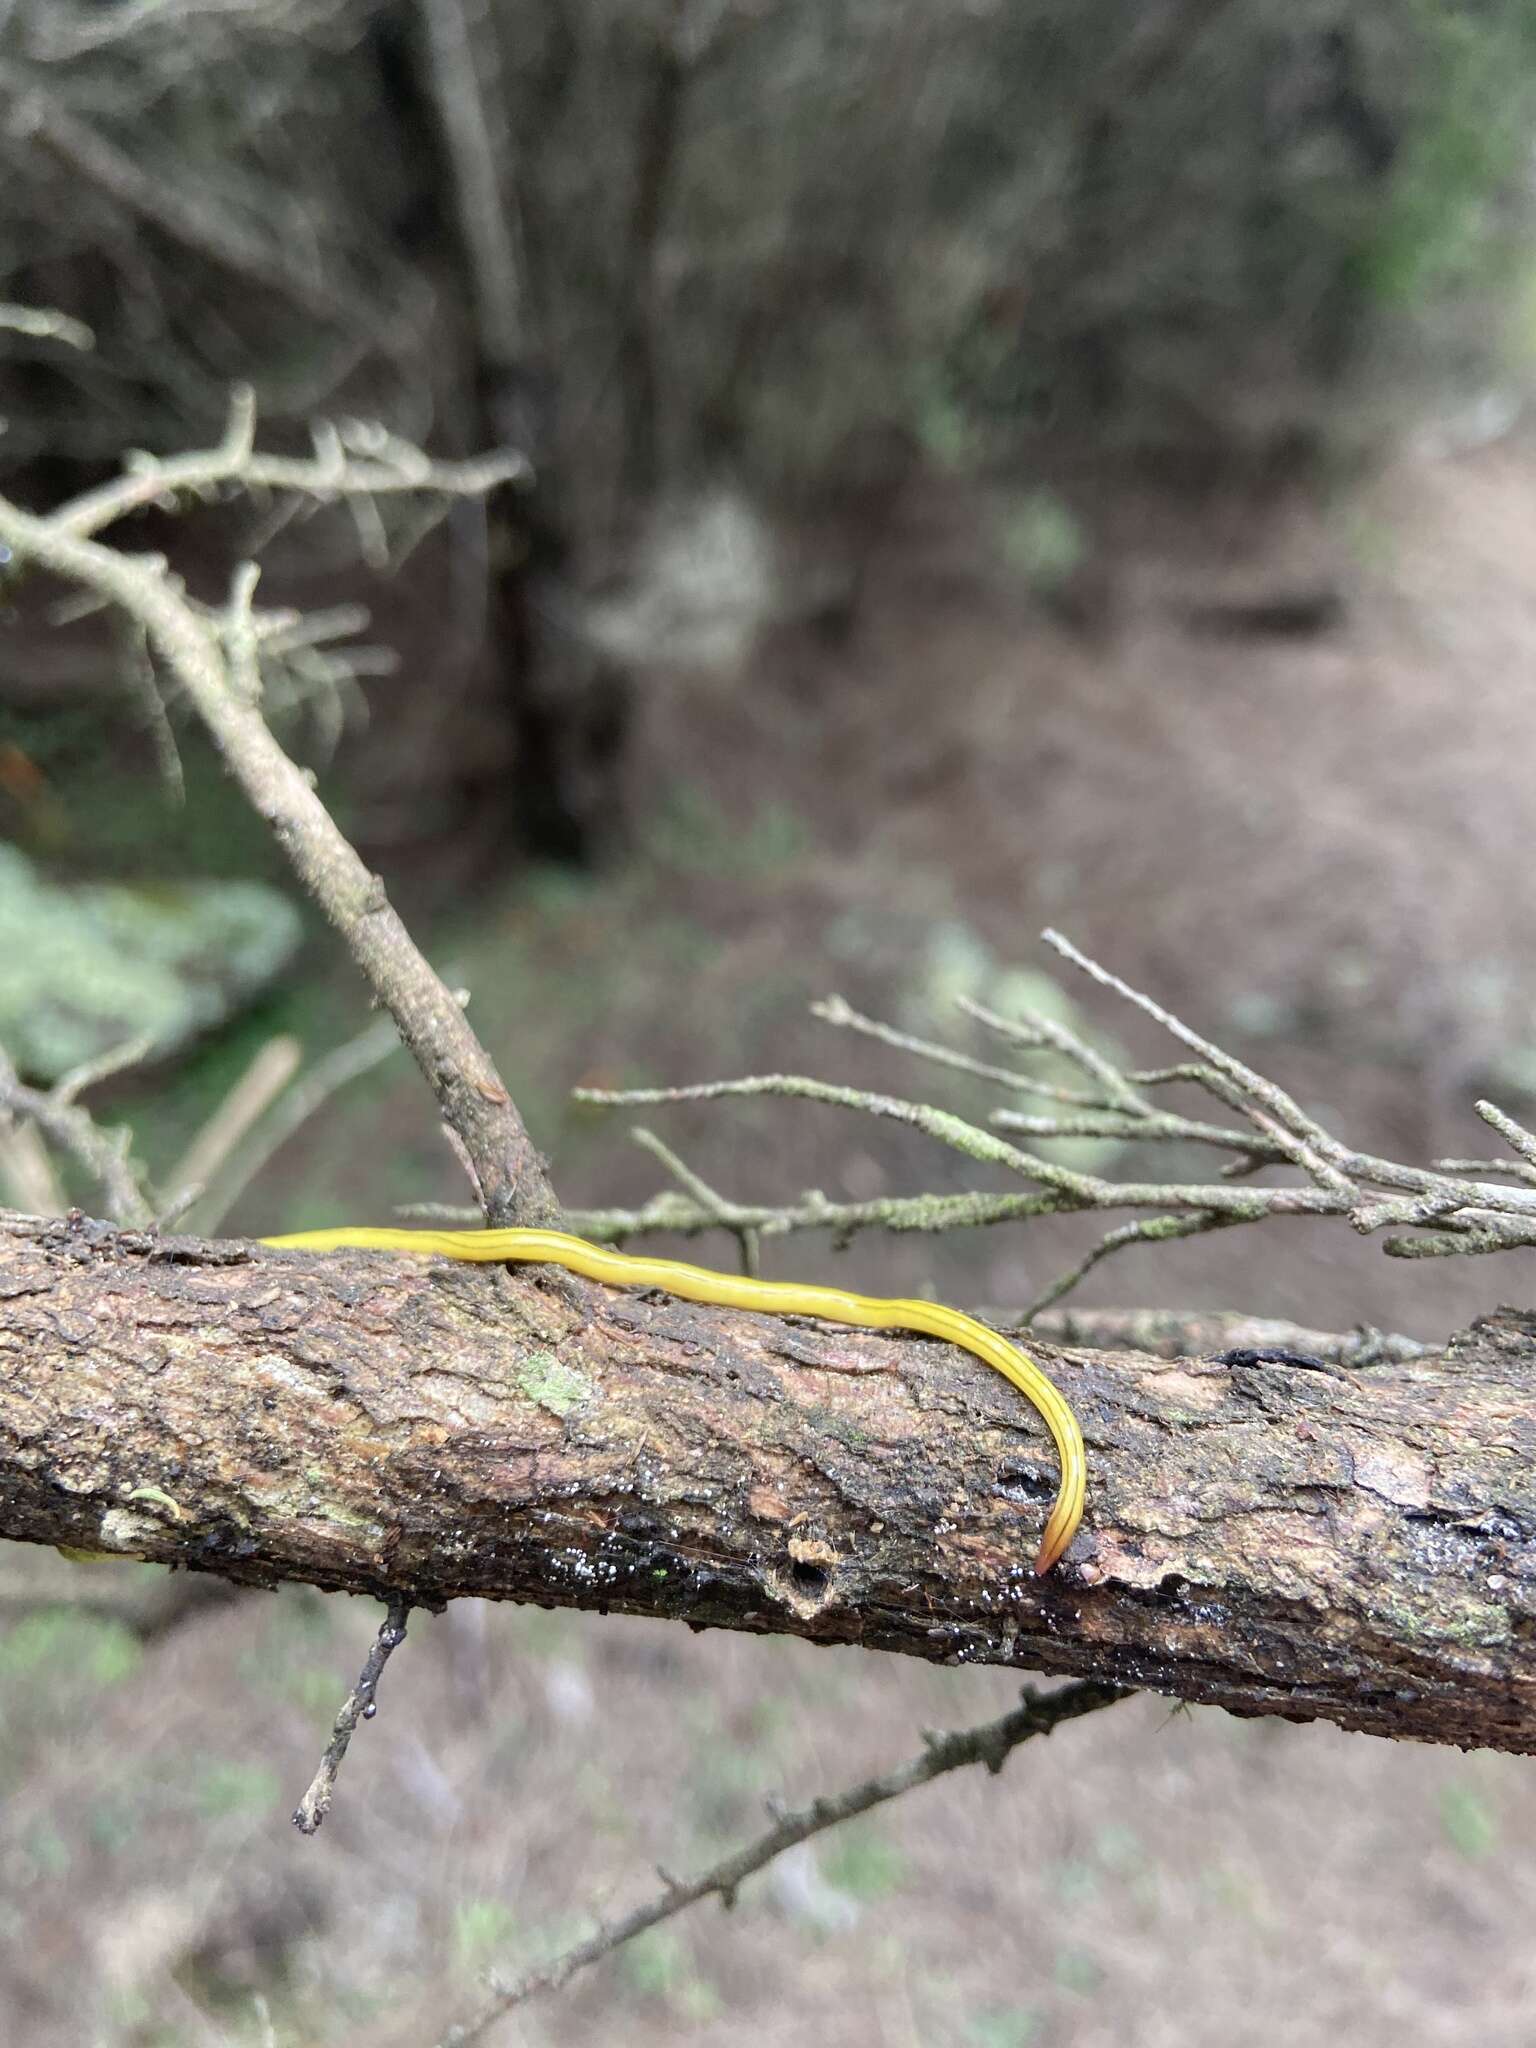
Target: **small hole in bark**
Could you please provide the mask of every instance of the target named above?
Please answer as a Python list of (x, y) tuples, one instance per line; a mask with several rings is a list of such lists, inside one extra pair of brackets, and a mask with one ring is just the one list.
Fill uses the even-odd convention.
[(829, 1581), (829, 1573), (824, 1567), (810, 1562), (799, 1560), (792, 1562), (789, 1575), (794, 1586), (801, 1592), (814, 1595), (824, 1591)]
[(1059, 1483), (1056, 1475), (1044, 1473), (1038, 1469), (1011, 1462), (1005, 1462), (998, 1467), (997, 1489), (1008, 1498), (1030, 1502), (1039, 1502), (1053, 1499)]
[(1169, 1598), (1176, 1598), (1190, 1582), (1186, 1575), (1173, 1571), (1164, 1575), (1158, 1582), (1158, 1593)]

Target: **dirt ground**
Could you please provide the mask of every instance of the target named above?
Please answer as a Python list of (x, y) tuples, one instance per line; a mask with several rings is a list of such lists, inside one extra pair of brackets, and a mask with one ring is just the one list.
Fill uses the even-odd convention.
[[(986, 501), (937, 487), (914, 502), (871, 564), (866, 611), (842, 646), (785, 627), (738, 685), (653, 678), (631, 773), (632, 853), (607, 875), (522, 874), (442, 915), (436, 935), (572, 1203), (639, 1199), (659, 1185), (656, 1161), (563, 1099), (572, 1081), (692, 1080), (761, 1069), (816, 1072), (984, 1113), (1001, 1099), (816, 1024), (805, 1004), (826, 991), (931, 1034), (952, 1030), (944, 997), (1016, 990), (1047, 922), (1276, 1078), (1361, 1146), (1413, 1160), (1492, 1150), (1469, 1105), (1487, 1091), (1528, 1116), (1536, 1080), (1536, 918), (1527, 820), (1536, 652), (1536, 450), (1510, 444), (1438, 466), (1409, 462), (1324, 520), (1298, 507), (1122, 505), (1113, 564), (1086, 627), (1057, 624), (988, 557)], [(483, 1972), (534, 1961), (654, 1888), (657, 1863), (682, 1874), (758, 1828), (765, 1794), (801, 1799), (909, 1755), (921, 1728), (985, 1718), (1011, 1699), (1006, 1676), (625, 1621), (474, 1607), (415, 1623), (321, 1837), (301, 1842), (285, 1820), (376, 1619), (365, 1606), (296, 1594), (204, 1608), (148, 1641), (121, 1624), (35, 1600), (79, 1591), (61, 1564), (7, 1551), (1, 1578), (0, 2040), (44, 2048), (198, 2048), (208, 2042), (425, 2048), (473, 2001)], [(1536, 2037), (1536, 1775), (1525, 1761), (1403, 1747), (1141, 1699), (1020, 1752), (1001, 1779), (952, 1779), (818, 1844), (747, 1887), (733, 1916), (702, 1909), (502, 2025), (495, 2048), (593, 2042), (1007, 2048), (1350, 2042), (1524, 2048)], [(1364, 1321), (1433, 1338), (1531, 1287), (1525, 1259), (1401, 1264), (1340, 1227), (1291, 1224), (1125, 1255), (1096, 1272), (1081, 1302), (1233, 1306), (1331, 1328)], [(840, 1111), (743, 1103), (650, 1115), (697, 1170), (741, 1198), (975, 1186), (976, 1169)], [(401, 1067), (337, 1101), (250, 1193), (235, 1226), (382, 1217), (390, 1200), (458, 1195), (417, 1082)], [(971, 1303), (1017, 1304), (1088, 1240), (1080, 1222), (954, 1241), (775, 1248), (775, 1268)], [(1191, 612), (1326, 575), (1346, 588), (1343, 622), (1303, 638), (1212, 633)], [(1079, 987), (1085, 1018), (1139, 1058), (1167, 1057), (1150, 1026)]]

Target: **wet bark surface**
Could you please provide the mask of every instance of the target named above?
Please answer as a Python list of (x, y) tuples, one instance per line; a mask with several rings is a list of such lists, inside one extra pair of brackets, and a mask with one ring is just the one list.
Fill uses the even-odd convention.
[(1053, 1451), (1035, 1414), (998, 1375), (948, 1346), (604, 1290), (562, 1274), (492, 1270), (360, 1253), (322, 1257), (10, 1217), (0, 1218), (0, 1534), (207, 1569), (256, 1587), (290, 1580), (439, 1604), (465, 1594), (636, 1613), (961, 1661), (1099, 1676), (1249, 1713), (1329, 1719), (1354, 1730), (1526, 1752), (1536, 1750), (1536, 1316), (1504, 1309), (1426, 1356), (1353, 1368), (1262, 1348), (1178, 1358), (1029, 1344), (1077, 1407), (1090, 1451), (1089, 1515), (1065, 1562), (1041, 1581), (1029, 1567), (1057, 1478)]

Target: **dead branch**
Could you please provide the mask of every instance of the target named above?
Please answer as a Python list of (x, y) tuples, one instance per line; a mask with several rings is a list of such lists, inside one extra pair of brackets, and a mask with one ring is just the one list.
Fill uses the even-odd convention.
[[(375, 425), (351, 420), (344, 428), (322, 427), (315, 432), (315, 453), (309, 458), (271, 456), (257, 451), (255, 395), (248, 385), (233, 390), (224, 437), (214, 447), (167, 458), (138, 450), (127, 459), (124, 475), (67, 501), (49, 518), (51, 527), (77, 538), (91, 538), (132, 512), (151, 504), (172, 506), (188, 498), (206, 497), (235, 484), (246, 491), (288, 493), (320, 504), (406, 494), (475, 498), (506, 484), (526, 481), (530, 469), (525, 457), (515, 449), (461, 462), (439, 462)], [(297, 622), (290, 614), (285, 629), (291, 634)], [(347, 611), (342, 618), (355, 621), (360, 615)]]
[(44, 1137), (75, 1158), (97, 1183), (109, 1215), (117, 1222), (141, 1226), (151, 1221), (152, 1209), (142, 1181), (131, 1160), (132, 1133), (125, 1127), (104, 1131), (74, 1099), (87, 1085), (143, 1058), (149, 1046), (140, 1039), (100, 1060), (63, 1076), (49, 1091), (23, 1085), (5, 1049), (0, 1046), (0, 1119), (26, 1119)]
[(659, 1894), (509, 1985), (494, 1990), (478, 2012), (443, 2035), (438, 2048), (469, 2048), (508, 2012), (542, 1994), (563, 1988), (575, 1975), (661, 1923), (714, 1895), (730, 1910), (741, 1885), (785, 1851), (955, 1770), (982, 1764), (995, 1776), (1016, 1747), (1065, 1723), (1109, 1706), (1128, 1696), (1130, 1689), (1084, 1681), (1046, 1694), (1026, 1686), (1020, 1706), (990, 1722), (967, 1729), (928, 1734), (923, 1752), (897, 1767), (798, 1810), (780, 1813), (759, 1837), (688, 1880), (667, 1879)]
[[(434, 1091), (444, 1121), (463, 1145), (486, 1216), (505, 1223), (546, 1221), (556, 1208), (543, 1165), (492, 1062), (453, 995), (430, 968), (390, 905), (381, 878), (368, 872), (331, 817), (308, 777), (281, 748), (259, 709), (263, 623), (252, 610), (256, 566), (241, 566), (227, 608), (213, 613), (193, 603), (159, 558), (129, 557), (87, 536), (125, 510), (137, 487), (133, 476), (47, 519), (0, 500), (0, 542), (20, 559), (74, 584), (123, 612), (144, 634), (184, 692), (246, 796), (268, 824), (310, 893), (342, 936)], [(363, 448), (359, 473), (339, 441), (309, 464), (285, 465), (278, 487), (339, 497), (372, 495), (382, 473), (432, 489), (430, 461), (386, 437)], [(149, 467), (150, 496), (223, 477), (235, 480), (273, 466), (254, 457), (251, 400), (238, 393), (224, 443), (206, 455)], [(505, 462), (486, 465), (478, 489), (506, 479)]]
[(318, 1831), (330, 1809), (339, 1772), (359, 1721), (375, 1716), (377, 1687), (391, 1655), (404, 1643), (410, 1604), (407, 1599), (393, 1598), (356, 1682), (339, 1709), (331, 1736), (311, 1782), (291, 1817), (302, 1834), (312, 1835)]
[[(589, 1232), (621, 1239), (656, 1229), (750, 1228), (765, 1237), (808, 1228), (830, 1228), (844, 1243), (863, 1227), (916, 1230), (985, 1225), (1030, 1215), (1131, 1209), (1154, 1212), (1116, 1226), (1024, 1309), (1027, 1322), (1072, 1290), (1099, 1261), (1127, 1245), (1177, 1239), (1285, 1216), (1343, 1216), (1361, 1235), (1396, 1226), (1382, 1250), (1407, 1259), (1536, 1247), (1536, 1137), (1491, 1103), (1478, 1102), (1477, 1112), (1517, 1154), (1511, 1162), (1442, 1162), (1426, 1169), (1365, 1154), (1340, 1142), (1281, 1089), (1048, 930), (1043, 936), (1062, 956), (1159, 1023), (1198, 1057), (1170, 1068), (1126, 1072), (1061, 1023), (1034, 1012), (1005, 1019), (961, 998), (965, 1012), (1027, 1053), (1045, 1053), (1076, 1065), (1092, 1085), (1082, 1090), (992, 1065), (863, 1017), (835, 995), (812, 1006), (822, 1020), (1013, 1092), (1038, 1095), (1057, 1105), (1049, 1114), (994, 1109), (985, 1127), (928, 1104), (794, 1075), (776, 1074), (666, 1088), (573, 1091), (578, 1101), (625, 1107), (762, 1096), (800, 1098), (901, 1123), (978, 1163), (1002, 1169), (1030, 1184), (1030, 1192), (959, 1197), (920, 1195), (833, 1206), (813, 1190), (786, 1207), (750, 1209), (716, 1195), (709, 1204), (664, 1194), (638, 1211), (604, 1212), (586, 1220)], [(1087, 1138), (1225, 1148), (1234, 1153), (1218, 1182), (1119, 1180), (1077, 1169), (1002, 1137), (1000, 1131), (1048, 1142)], [(1156, 1107), (1146, 1091), (1180, 1084), (1203, 1089), (1250, 1126), (1220, 1125)], [(1237, 1184), (1266, 1166), (1294, 1171), (1301, 1183)]]
[(53, 340), (80, 351), (89, 351), (95, 347), (95, 334), (86, 324), (56, 309), (36, 307), (0, 302), (0, 328), (25, 335), (32, 338)]
[(473, 290), (481, 359), (503, 374), (520, 366), (527, 347), (525, 265), (512, 178), (512, 151), (493, 23), (484, 7), (466, 7), (463, 0), (430, 0), (419, 9), (429, 57), (428, 75), (441, 131), (452, 170), (460, 237)]
[(366, 303), (357, 288), (339, 288), (330, 277), (295, 260), (288, 248), (213, 204), (187, 180), (175, 185), (157, 178), (115, 143), (83, 121), (36, 82), (8, 68), (0, 72), (0, 91), (8, 103), (6, 120), (12, 136), (47, 148), (78, 178), (108, 196), (112, 202), (218, 268), (277, 293), (306, 312), (350, 331), (364, 331), (382, 318), (378, 308)]
[(1255, 1350), (1174, 1362), (1139, 1353), (1038, 1350), (1083, 1419), (1091, 1470), (1087, 1524), (1062, 1567), (1036, 1582), (1028, 1561), (1056, 1472), (1036, 1417), (1000, 1378), (948, 1347), (608, 1292), (579, 1282), (357, 1254), (315, 1258), (68, 1222), (9, 1218), (0, 1231), (0, 1535), (176, 1562), (260, 1586), (291, 1579), (434, 1607), (464, 1594), (606, 1609), (1143, 1686), (1247, 1713), (1326, 1719), (1374, 1733), (1536, 1751), (1536, 1318), (1502, 1310), (1432, 1355), (1354, 1370)]
[[(1436, 1354), (1436, 1346), (1364, 1325), (1345, 1333), (1321, 1331), (1286, 1320), (1230, 1311), (1134, 1309), (1066, 1309), (1044, 1310), (1027, 1324), (1030, 1338), (1075, 1347), (1140, 1351), (1165, 1359), (1192, 1358), (1236, 1351), (1286, 1351), (1325, 1364), (1358, 1371), (1388, 1361), (1404, 1365)], [(1000, 1310), (988, 1316), (1005, 1330), (1014, 1326), (1018, 1319)]]

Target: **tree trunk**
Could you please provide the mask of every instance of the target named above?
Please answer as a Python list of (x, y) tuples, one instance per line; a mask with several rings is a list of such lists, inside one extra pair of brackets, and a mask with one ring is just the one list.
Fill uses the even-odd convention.
[(569, 1277), (356, 1254), (315, 1257), (0, 1215), (0, 1536), (136, 1554), (264, 1586), (288, 1579), (355, 1591), (403, 1590), (427, 1606), (466, 1594), (638, 1613), (972, 1662), (1095, 1675), (1249, 1713), (1330, 1719), (1355, 1730), (1527, 1752), (1536, 1750), (1536, 1317), (1502, 1309), (1435, 1354), (1353, 1370), (1263, 1350), (1170, 1360), (1133, 1352), (1071, 1351), (1029, 1340), (1078, 1409), (1090, 1450), (1088, 1521), (1063, 1565), (1038, 1582), (1029, 1567), (1057, 1475), (1039, 1419), (998, 1375), (946, 1346), (607, 1291)]

